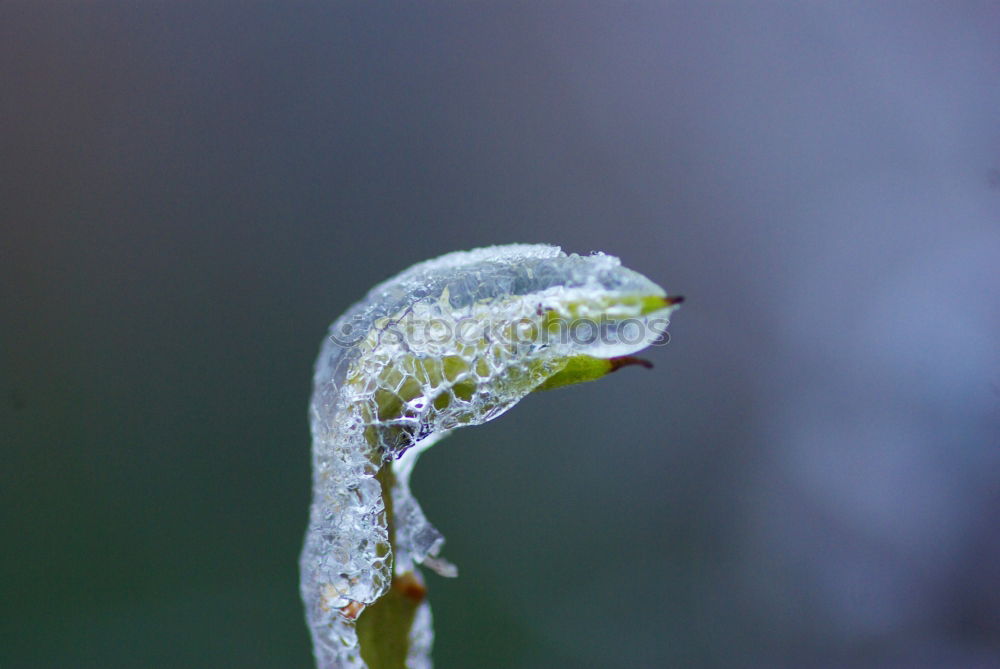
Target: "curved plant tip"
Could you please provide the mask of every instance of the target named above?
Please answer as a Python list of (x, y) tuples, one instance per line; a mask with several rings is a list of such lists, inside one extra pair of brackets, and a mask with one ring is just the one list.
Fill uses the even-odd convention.
[(301, 560), (301, 588), (318, 668), (428, 669), (434, 632), (420, 564), (443, 576), (457, 576), (457, 569), (439, 555), (444, 538), (427, 520), (409, 488), (409, 477), (419, 453), (458, 427), (483, 423), (504, 413), (530, 392), (594, 380), (628, 365), (653, 366), (633, 353), (664, 341), (670, 314), (682, 301), (606, 254), (568, 255), (549, 245), (506, 245), (453, 253), (416, 265), (378, 286), (333, 323), (316, 364), (310, 414), (313, 443), (313, 502)]

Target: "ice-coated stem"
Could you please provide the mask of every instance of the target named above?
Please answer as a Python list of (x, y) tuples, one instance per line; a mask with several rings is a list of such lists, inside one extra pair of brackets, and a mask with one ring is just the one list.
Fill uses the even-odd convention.
[[(362, 658), (370, 669), (385, 669), (405, 667), (410, 647), (410, 635), (416, 615), (426, 596), (426, 590), (413, 571), (409, 571), (395, 576), (387, 592), (373, 604), (366, 608), (357, 620), (356, 627)], [(376, 477), (381, 485), (385, 502), (386, 522), (390, 538), (394, 536), (394, 521), (391, 492), (397, 481), (392, 467), (383, 467)]]
[[(301, 560), (301, 590), (319, 669), (429, 669), (433, 631), (419, 563), (446, 577), (458, 571), (438, 555), (444, 538), (426, 519), (408, 485), (418, 454), (457, 427), (483, 423), (505, 412), (529, 392), (596, 379), (622, 366), (643, 363), (630, 355), (659, 340), (678, 301), (641, 275), (622, 267), (616, 257), (599, 254), (581, 257), (547, 245), (508, 245), (454, 253), (416, 265), (378, 286), (334, 323), (317, 360), (310, 414), (313, 443), (313, 500)], [(589, 327), (590, 336), (579, 337), (579, 324)]]

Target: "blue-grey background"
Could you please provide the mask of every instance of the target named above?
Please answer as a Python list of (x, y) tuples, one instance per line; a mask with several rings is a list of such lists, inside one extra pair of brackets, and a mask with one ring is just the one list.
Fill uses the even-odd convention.
[(307, 407), (312, 363), (327, 325), (373, 284), (419, 260), (455, 249), (505, 242), (552, 242), (577, 253), (603, 249), (687, 299), (666, 346), (648, 352), (656, 370), (629, 369), (599, 383), (533, 396), (493, 424), (460, 432), (427, 453), (415, 474), (416, 491), (462, 573), (454, 582), (428, 576), (436, 620), (438, 669), (583, 667), (998, 667), (1000, 651), (1000, 2), (388, 2), (23, 2), (0, 4), (0, 345), (0, 665), (5, 669), (56, 667), (308, 667), (311, 657), (297, 593), (297, 560), (309, 495)]

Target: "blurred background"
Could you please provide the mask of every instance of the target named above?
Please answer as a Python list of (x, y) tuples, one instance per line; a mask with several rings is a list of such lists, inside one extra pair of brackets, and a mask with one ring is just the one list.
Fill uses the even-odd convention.
[(492, 424), (461, 431), (424, 455), (413, 484), (428, 516), (449, 538), (444, 554), (462, 569), (456, 581), (427, 576), (436, 620), (437, 669), (665, 667), (998, 667), (1000, 654), (1000, 3), (777, 2), (91, 3), (16, 1), (0, 5), (0, 345), (0, 667), (310, 667), (311, 654), (297, 589), (297, 562), (310, 496), (308, 405), (313, 362), (328, 324), (375, 283), (418, 261), (455, 249), (506, 242), (551, 242), (571, 252), (607, 251), (689, 301), (675, 316), (670, 345), (649, 351), (655, 370), (629, 369), (598, 383), (533, 396)]

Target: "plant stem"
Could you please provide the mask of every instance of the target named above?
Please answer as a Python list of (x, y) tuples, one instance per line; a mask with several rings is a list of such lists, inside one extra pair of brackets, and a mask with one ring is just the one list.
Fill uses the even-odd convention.
[[(359, 617), (356, 626), (361, 655), (369, 669), (404, 669), (409, 646), (409, 636), (417, 610), (426, 595), (426, 590), (413, 571), (394, 576), (389, 591), (364, 610)], [(391, 464), (386, 463), (375, 477), (381, 483), (390, 543), (395, 545), (395, 532), (391, 491), (396, 482)]]

